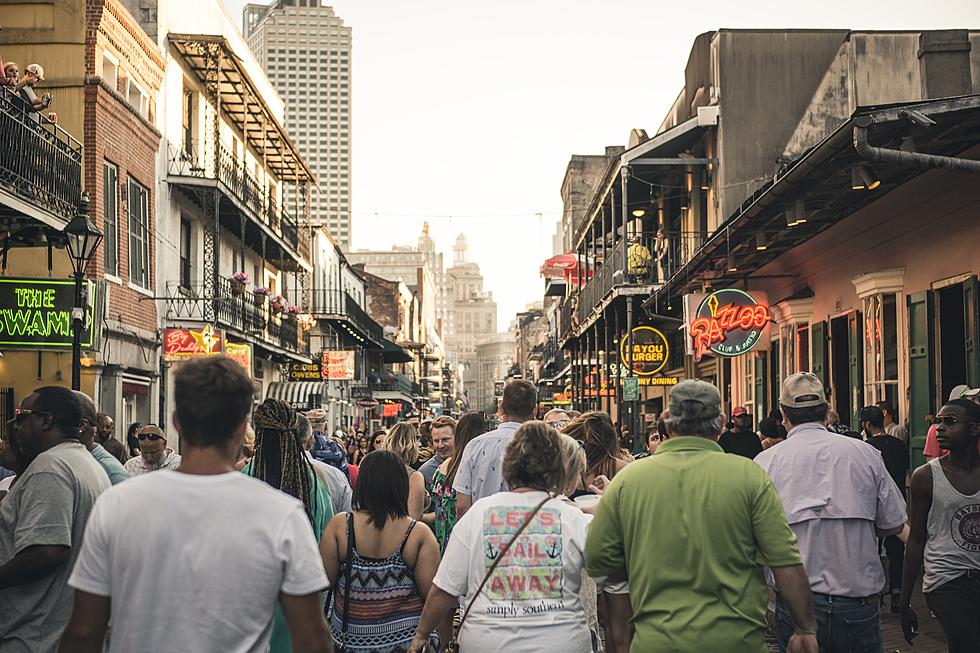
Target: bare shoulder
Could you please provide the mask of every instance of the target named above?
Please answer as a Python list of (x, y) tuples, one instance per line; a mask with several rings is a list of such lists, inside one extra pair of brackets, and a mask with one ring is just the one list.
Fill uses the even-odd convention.
[(933, 474), (932, 466), (928, 463), (922, 465), (914, 470), (911, 475), (910, 482), (910, 490), (916, 494), (924, 492), (931, 494), (932, 490)]

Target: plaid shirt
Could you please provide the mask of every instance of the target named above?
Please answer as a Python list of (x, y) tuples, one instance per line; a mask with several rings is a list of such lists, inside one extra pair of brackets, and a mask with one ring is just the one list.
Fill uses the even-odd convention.
[(171, 449), (167, 449), (165, 454), (159, 463), (153, 464), (149, 464), (145, 463), (142, 455), (128, 460), (124, 465), (125, 469), (131, 477), (163, 469), (175, 469), (180, 463), (182, 457)]

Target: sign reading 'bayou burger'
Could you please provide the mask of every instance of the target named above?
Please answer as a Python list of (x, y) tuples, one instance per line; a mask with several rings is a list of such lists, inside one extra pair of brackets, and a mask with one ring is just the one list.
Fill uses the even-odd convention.
[(662, 332), (655, 328), (648, 326), (639, 326), (632, 329), (632, 352), (630, 352), (630, 339), (625, 335), (621, 337), (620, 356), (624, 369), (628, 370), (632, 359), (632, 373), (641, 376), (649, 376), (658, 373), (666, 366), (669, 356), (669, 347), (666, 338)]
[(708, 352), (721, 356), (732, 357), (747, 353), (768, 340), (768, 329), (771, 319), (770, 308), (763, 298), (738, 289), (723, 289), (710, 293), (702, 299), (693, 315), (689, 316), (687, 328), (691, 350), (697, 362)]

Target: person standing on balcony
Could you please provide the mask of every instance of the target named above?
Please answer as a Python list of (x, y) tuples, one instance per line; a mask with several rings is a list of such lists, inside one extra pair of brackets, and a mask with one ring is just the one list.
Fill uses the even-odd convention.
[(629, 239), (629, 246), (627, 250), (627, 273), (631, 279), (639, 281), (646, 278), (649, 273), (649, 268), (652, 258), (650, 251), (641, 241), (639, 236), (631, 236)]
[(51, 103), (51, 98), (50, 94), (45, 94), (44, 98), (39, 98), (35, 91), (36, 86), (41, 82), (45, 81), (43, 67), (36, 63), (30, 65), (26, 68), (23, 77), (15, 84), (15, 89), (31, 111), (36, 112), (49, 107)]
[(0, 85), (1, 85), (13, 88), (17, 83), (19, 76), (19, 66), (14, 62), (6, 62), (3, 66), (3, 71), (4, 75), (2, 80), (0, 80)]
[(521, 424), (532, 419), (537, 407), (537, 391), (533, 384), (523, 379), (513, 379), (504, 386), (500, 407), (501, 422), (498, 428), (475, 438), (463, 452), (452, 488), (457, 492), (456, 505), (457, 519), (461, 518), (475, 501), (508, 489), (502, 473), (502, 464), (505, 450), (512, 437)]

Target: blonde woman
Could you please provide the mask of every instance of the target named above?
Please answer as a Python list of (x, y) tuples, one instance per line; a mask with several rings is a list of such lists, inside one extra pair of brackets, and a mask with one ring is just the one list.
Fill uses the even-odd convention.
[(404, 422), (397, 424), (389, 430), (383, 444), (383, 448), (396, 454), (405, 466), (409, 477), (408, 513), (411, 518), (417, 520), (421, 519), (425, 506), (427, 497), (425, 487), (424, 479), (421, 473), (412, 468), (412, 464), (417, 461), (419, 453), (418, 432), (414, 425)]

